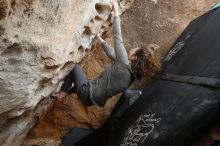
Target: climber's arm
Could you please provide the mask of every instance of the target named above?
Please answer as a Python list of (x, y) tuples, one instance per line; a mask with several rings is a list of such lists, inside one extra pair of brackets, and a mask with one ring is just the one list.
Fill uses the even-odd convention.
[(110, 46), (101, 38), (99, 34), (98, 35), (97, 33), (96, 38), (101, 45), (100, 45), (103, 49), (108, 57), (112, 60), (115, 61), (116, 60), (115, 53), (114, 49)]
[(109, 46), (106, 42), (105, 42), (101, 44), (101, 46), (104, 50), (107, 55), (111, 60), (116, 61), (116, 58), (114, 49)]
[(123, 63), (128, 65), (129, 63), (128, 56), (125, 48), (124, 45), (121, 32), (121, 27), (119, 14), (118, 9), (118, 4), (117, 0), (112, 0), (113, 2), (114, 17), (113, 20), (113, 27), (114, 43), (116, 57), (116, 61), (120, 63)]

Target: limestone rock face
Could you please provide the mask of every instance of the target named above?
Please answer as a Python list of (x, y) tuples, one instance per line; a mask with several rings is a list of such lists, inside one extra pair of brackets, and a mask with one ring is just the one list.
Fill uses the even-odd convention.
[(0, 145), (11, 145), (15, 146), (20, 144), (22, 140), (38, 118), (51, 102), (45, 99), (56, 87), (58, 83), (67, 73), (71, 69), (75, 63), (80, 61), (85, 54), (86, 50), (90, 49), (93, 43), (93, 39), (95, 35), (99, 30), (104, 29), (102, 25), (109, 17), (111, 10), (110, 0), (39, 0), (1, 0), (0, 3), (0, 85)]

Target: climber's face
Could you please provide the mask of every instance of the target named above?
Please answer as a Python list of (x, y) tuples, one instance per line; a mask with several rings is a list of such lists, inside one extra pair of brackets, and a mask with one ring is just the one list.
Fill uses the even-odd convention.
[(137, 60), (137, 57), (136, 52), (142, 48), (136, 47), (138, 48), (133, 48), (129, 51), (128, 58), (131, 62), (132, 61)]

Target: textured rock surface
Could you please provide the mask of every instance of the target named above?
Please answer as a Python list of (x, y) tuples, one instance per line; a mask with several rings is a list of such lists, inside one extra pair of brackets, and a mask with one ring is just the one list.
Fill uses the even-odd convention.
[(209, 10), (218, 0), (187, 0), (183, 1), (179, 0), (136, 0), (130, 9), (123, 15), (122, 20), (122, 26), (125, 44), (127, 49), (137, 46), (143, 46), (151, 48), (154, 48), (160, 57), (163, 57), (176, 39), (189, 22), (198, 16)]
[[(76, 126), (95, 129), (101, 125), (117, 100), (117, 98), (113, 98), (105, 108), (90, 107), (88, 108), (84, 107), (77, 98), (72, 95), (66, 99), (63, 105), (48, 101), (45, 97), (56, 88), (58, 81), (73, 67), (74, 63), (79, 62), (85, 54), (87, 48), (91, 48), (94, 35), (97, 31), (102, 31), (108, 42), (112, 42), (109, 14), (110, 14), (110, 6), (96, 3), (107, 2), (111, 0), (44, 0), (39, 1), (35, 0), (1, 0), (0, 3), (0, 100), (0, 145), (19, 145), (27, 134), (30, 128), (34, 125), (36, 121), (40, 121), (33, 130), (29, 133), (29, 137), (25, 144), (29, 145), (36, 144), (51, 145), (59, 144), (60, 137), (71, 127)], [(189, 22), (194, 18), (210, 8), (217, 0), (189, 0), (185, 1), (167, 0), (135, 0), (132, 7), (122, 16), (123, 36), (125, 43), (127, 49), (141, 45), (150, 47), (156, 50), (159, 56), (162, 57), (179, 34)], [(97, 76), (109, 62), (103, 54), (103, 52), (95, 44), (94, 48), (83, 62), (83, 68), (87, 73), (90, 78)], [(128, 8), (132, 2), (131, 0), (122, 0), (122, 8)], [(58, 121), (63, 118), (63, 114), (68, 117), (63, 121)], [(46, 115), (46, 119), (40, 119)], [(48, 113), (48, 106), (50, 112)]]
[(11, 145), (15, 146), (20, 144), (27, 133), (37, 119), (51, 102), (44, 100), (56, 87), (58, 82), (72, 67), (75, 63), (80, 61), (85, 54), (85, 50), (91, 48), (93, 38), (95, 33), (102, 28), (104, 29), (103, 23), (108, 19), (111, 9), (109, 2), (110, 0), (105, 1), (101, 0), (89, 0), (87, 1), (81, 0), (2, 0), (0, 2), (0, 60), (0, 119), (0, 145)]

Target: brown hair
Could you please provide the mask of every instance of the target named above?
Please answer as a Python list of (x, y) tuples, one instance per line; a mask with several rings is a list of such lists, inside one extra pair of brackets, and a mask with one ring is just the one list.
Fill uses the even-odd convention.
[(161, 66), (159, 61), (157, 57), (153, 54), (148, 51), (143, 47), (141, 47), (136, 53), (137, 59), (131, 61), (131, 67), (137, 78), (145, 78), (148, 82), (151, 79), (155, 72), (159, 71), (160, 67)]

